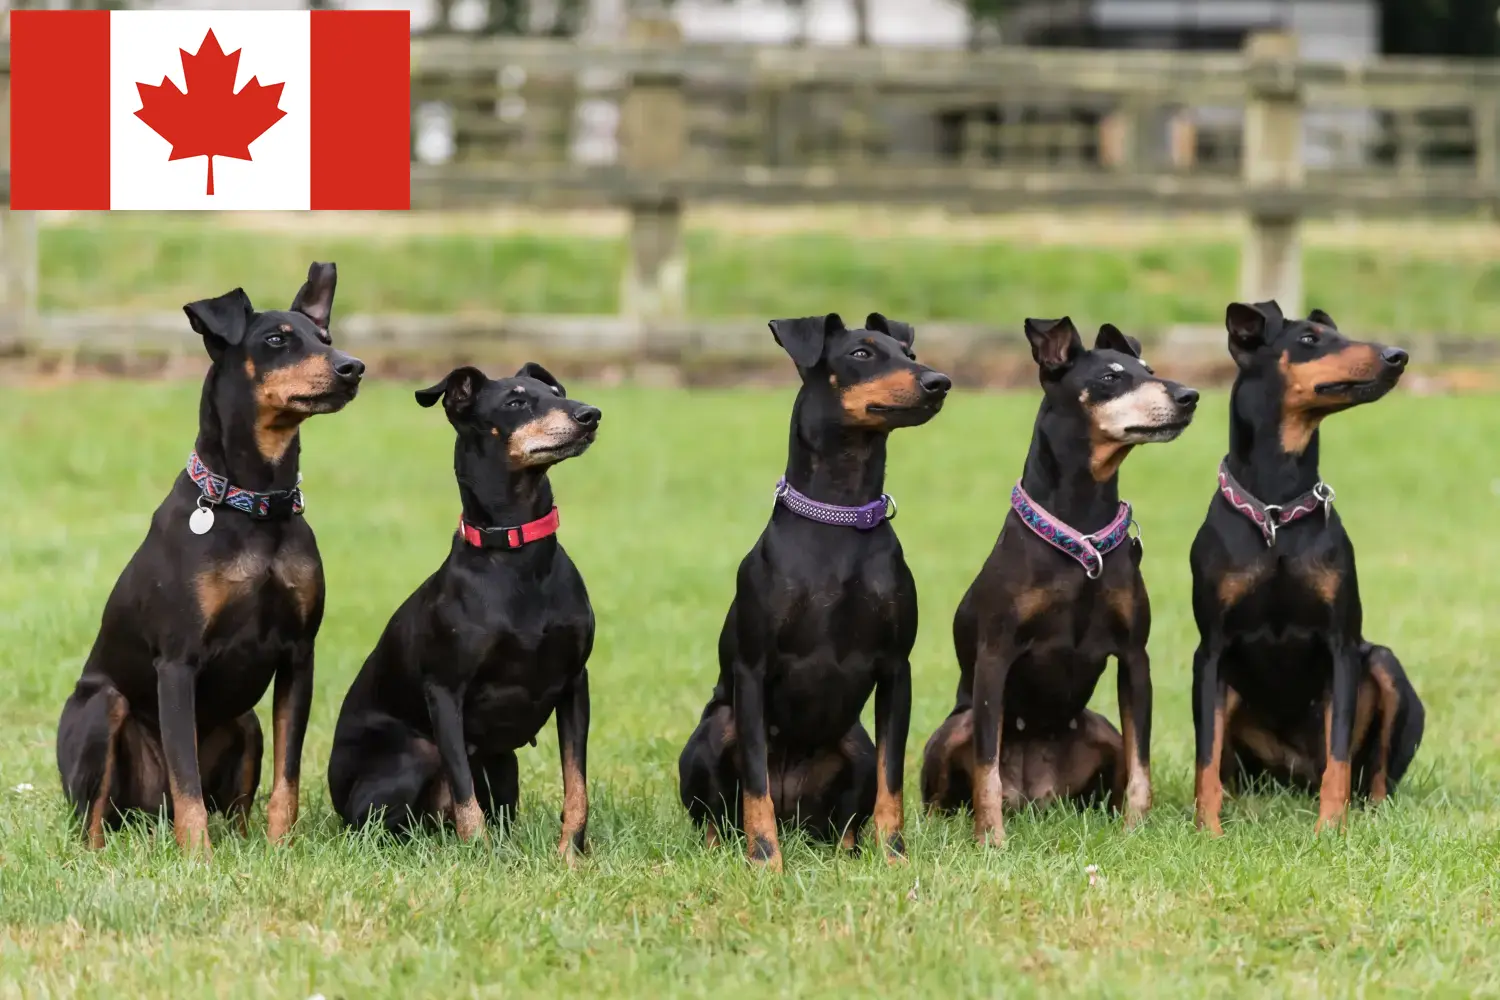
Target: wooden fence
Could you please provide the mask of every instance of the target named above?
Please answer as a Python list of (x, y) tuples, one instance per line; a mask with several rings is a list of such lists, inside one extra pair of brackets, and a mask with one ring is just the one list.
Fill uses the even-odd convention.
[[(618, 319), (632, 335), (681, 328), (689, 269), (680, 235), (685, 204), (925, 203), (981, 212), (1102, 207), (1169, 212), (1197, 210), (1241, 213), (1247, 220), (1239, 293), (1251, 299), (1276, 298), (1291, 310), (1301, 309), (1300, 224), (1312, 215), (1494, 217), (1500, 206), (1500, 62), (1399, 59), (1337, 64), (1302, 61), (1291, 35), (1255, 34), (1242, 52), (1217, 54), (1004, 48), (979, 52), (684, 45), (674, 21), (643, 15), (632, 20), (624, 44), (601, 47), (560, 40), (420, 36), (412, 41), (414, 135), (434, 116), (447, 127), (447, 159), (433, 163), (414, 140), (413, 208), (464, 208), (512, 201), (534, 206), (612, 205), (628, 209), (633, 220)], [(35, 325), (35, 220), (8, 211), (1, 232), (4, 319), (13, 329)], [(618, 114), (601, 151), (579, 146), (590, 121)]]

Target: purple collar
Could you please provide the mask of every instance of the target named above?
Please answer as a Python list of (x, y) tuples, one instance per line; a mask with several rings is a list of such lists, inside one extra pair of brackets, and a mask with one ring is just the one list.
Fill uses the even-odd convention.
[(1308, 492), (1284, 504), (1264, 504), (1245, 489), (1229, 472), (1226, 458), (1221, 464), (1218, 475), (1220, 493), (1231, 506), (1248, 518), (1259, 528), (1268, 547), (1274, 546), (1278, 529), (1315, 512), (1322, 506), (1327, 521), (1331, 514), (1335, 491), (1320, 479)]
[(1011, 505), (1026, 526), (1041, 538), (1082, 565), (1088, 578), (1097, 580), (1103, 573), (1103, 557), (1123, 543), (1129, 535), (1130, 525), (1134, 524), (1131, 505), (1121, 501), (1116, 517), (1104, 529), (1086, 536), (1072, 528), (1035, 503), (1024, 490), (1019, 479), (1011, 494)]
[(793, 513), (804, 518), (829, 525), (853, 527), (861, 531), (871, 530), (884, 521), (893, 520), (897, 512), (896, 504), (888, 494), (883, 494), (876, 500), (863, 506), (853, 507), (838, 506), (815, 501), (792, 488), (783, 476), (776, 485), (775, 493), (776, 501)]

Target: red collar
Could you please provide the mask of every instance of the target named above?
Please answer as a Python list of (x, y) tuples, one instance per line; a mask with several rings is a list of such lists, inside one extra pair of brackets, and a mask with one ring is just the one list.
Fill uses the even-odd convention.
[(560, 524), (558, 509), (554, 506), (549, 513), (538, 519), (518, 526), (506, 527), (478, 528), (465, 522), (461, 514), (459, 524), (459, 535), (470, 545), (477, 548), (495, 548), (512, 550), (555, 534)]

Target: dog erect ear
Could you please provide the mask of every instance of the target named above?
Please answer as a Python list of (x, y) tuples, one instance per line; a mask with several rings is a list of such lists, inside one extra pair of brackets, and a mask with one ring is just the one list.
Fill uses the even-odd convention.
[(1077, 328), (1067, 316), (1054, 320), (1026, 318), (1025, 323), (1025, 332), (1031, 347), (1034, 360), (1048, 373), (1057, 373), (1071, 365), (1084, 350)]
[(788, 353), (799, 368), (807, 369), (817, 366), (822, 356), (827, 335), (844, 329), (844, 324), (837, 314), (831, 313), (824, 317), (807, 317), (796, 319), (773, 320), (769, 324), (775, 340)]
[(480, 391), (488, 380), (482, 371), (471, 366), (464, 366), (454, 370), (442, 381), (433, 386), (415, 392), (416, 401), (424, 407), (431, 407), (441, 398), (443, 402), (450, 419), (465, 416), (471, 410)]
[(889, 320), (880, 313), (871, 313), (865, 323), (865, 328), (887, 334), (897, 341), (908, 355), (911, 355), (915, 334), (913, 326), (905, 322)]
[(1136, 338), (1126, 335), (1112, 324), (1106, 323), (1100, 327), (1095, 345), (1095, 350), (1112, 350), (1139, 359), (1142, 353), (1141, 344)]
[(557, 396), (562, 397), (566, 395), (564, 388), (549, 371), (539, 364), (532, 362), (526, 362), (516, 373), (516, 377), (533, 378), (549, 386)]
[(250, 300), (241, 287), (214, 298), (195, 301), (184, 306), (184, 310), (194, 331), (204, 338), (205, 345), (210, 355), (217, 361), (226, 347), (241, 343), (254, 313)]
[(1308, 316), (1309, 321), (1337, 330), (1337, 326), (1334, 320), (1325, 312), (1320, 309), (1313, 309)]
[(1232, 356), (1238, 361), (1265, 345), (1270, 318), (1261, 306), (1268, 305), (1276, 308), (1279, 316), (1279, 308), (1273, 302), (1254, 306), (1244, 303), (1231, 303), (1226, 309), (1226, 326), (1229, 336), (1229, 349)]
[(318, 327), (326, 331), (329, 327), (336, 282), (336, 266), (333, 262), (325, 263), (314, 262), (309, 268), (307, 279), (292, 302), (291, 310), (305, 315)]

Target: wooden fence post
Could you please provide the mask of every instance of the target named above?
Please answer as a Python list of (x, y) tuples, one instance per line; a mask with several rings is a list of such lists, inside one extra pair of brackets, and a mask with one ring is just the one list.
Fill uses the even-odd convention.
[[(670, 190), (656, 197), (633, 196), (628, 205), (631, 217), (628, 257), (620, 296), (623, 315), (645, 321), (682, 316), (686, 310), (686, 266), (682, 242), (682, 203)], [(681, 171), (687, 154), (687, 126), (686, 103), (682, 76), (672, 73), (633, 73), (622, 106), (620, 157), (626, 173), (631, 179), (673, 177)], [(636, 46), (672, 47), (681, 45), (681, 29), (665, 10), (655, 9), (633, 13), (627, 28), (627, 41)]]
[(1500, 96), (1488, 95), (1478, 100), (1472, 110), (1476, 152), (1475, 163), (1479, 185), (1490, 197), (1489, 211), (1492, 218), (1500, 214)]
[(1276, 193), (1293, 193), (1302, 187), (1304, 178), (1302, 99), (1294, 76), (1297, 54), (1296, 36), (1287, 33), (1268, 32), (1251, 35), (1245, 49), (1248, 60), (1248, 94), (1243, 127), (1242, 176), (1250, 203), (1241, 261), (1240, 298), (1249, 302), (1275, 299), (1287, 316), (1301, 316), (1303, 292), (1300, 220), (1297, 208), (1274, 197)]

